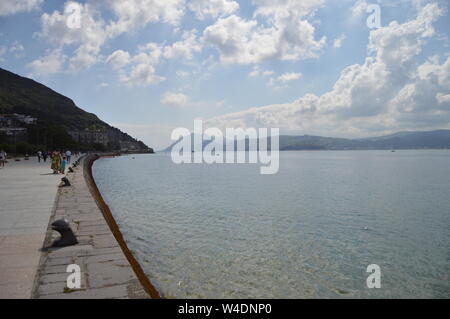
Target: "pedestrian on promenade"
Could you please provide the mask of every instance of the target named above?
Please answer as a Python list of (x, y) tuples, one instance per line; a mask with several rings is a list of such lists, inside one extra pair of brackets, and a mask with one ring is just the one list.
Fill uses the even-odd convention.
[(48, 152), (46, 151), (45, 150), (42, 154), (43, 160), (45, 164), (46, 161), (48, 156)]
[(7, 157), (7, 153), (3, 150), (0, 150), (0, 167), (4, 167), (6, 162)]
[(51, 166), (52, 171), (53, 169), (53, 174), (58, 174), (60, 170), (61, 163), (61, 159), (60, 154), (56, 151), (54, 151), (51, 156), (52, 163)]
[(72, 154), (70, 150), (67, 150), (65, 154), (67, 158), (67, 163), (70, 164), (71, 162), (71, 160)]
[(65, 156), (62, 158), (61, 165), (61, 171), (60, 169), (61, 174), (65, 174), (65, 170), (67, 163), (67, 158)]
[(42, 152), (40, 151), (37, 152), (38, 161), (40, 164), (42, 156)]

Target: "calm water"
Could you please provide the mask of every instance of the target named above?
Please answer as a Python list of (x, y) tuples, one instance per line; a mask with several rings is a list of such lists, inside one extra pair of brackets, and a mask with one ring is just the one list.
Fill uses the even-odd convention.
[[(281, 152), (280, 172), (275, 176), (259, 175), (259, 165), (174, 165), (168, 155), (141, 155), (102, 159), (94, 164), (94, 177), (105, 199), (109, 205), (131, 249), (159, 291), (167, 298), (386, 298), (450, 298), (450, 151), (349, 151), (345, 152)], [(366, 284), (368, 264), (378, 264), (382, 270), (381, 289), (368, 289)]]

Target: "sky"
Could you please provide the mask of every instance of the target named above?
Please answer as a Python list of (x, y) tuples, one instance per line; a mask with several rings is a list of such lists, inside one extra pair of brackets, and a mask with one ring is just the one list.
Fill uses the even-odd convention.
[(281, 134), (316, 135), (339, 137), (367, 137), (408, 130), (450, 129), (450, 25), (448, 0), (127, 0), (96, 0), (74, 1), (48, 0), (0, 0), (0, 66), (17, 74), (31, 78), (74, 100), (78, 106), (158, 149), (168, 147), (172, 130), (178, 127), (192, 128), (194, 119), (203, 119), (207, 127), (229, 128), (250, 127), (280, 128)]

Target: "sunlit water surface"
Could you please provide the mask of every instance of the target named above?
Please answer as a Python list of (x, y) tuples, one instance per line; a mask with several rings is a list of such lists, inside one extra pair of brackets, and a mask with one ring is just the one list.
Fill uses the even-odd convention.
[[(259, 175), (259, 165), (175, 165), (167, 154), (125, 156), (98, 160), (94, 165), (94, 177), (106, 201), (109, 205), (131, 249), (158, 290), (167, 298), (446, 298), (450, 298), (450, 150), (434, 151), (404, 151), (282, 152), (279, 174), (268, 176)], [(368, 289), (366, 283), (368, 264), (378, 264), (381, 268), (381, 289)]]

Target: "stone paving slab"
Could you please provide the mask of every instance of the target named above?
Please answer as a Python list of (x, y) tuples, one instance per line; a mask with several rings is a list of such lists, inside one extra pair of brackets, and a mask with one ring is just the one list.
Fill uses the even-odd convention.
[[(51, 222), (63, 218), (68, 220), (77, 237), (79, 244), (71, 247), (56, 249), (51, 248), (43, 251), (36, 279), (33, 297), (47, 299), (97, 299), (150, 298), (142, 286), (112, 233), (101, 211), (91, 195), (83, 175), (83, 165), (79, 165), (72, 174), (67, 174), (72, 187), (63, 188), (59, 190)], [(77, 264), (81, 270), (81, 288), (74, 290), (67, 289), (67, 279), (70, 274), (65, 271), (70, 264)], [(54, 232), (49, 230), (44, 244), (48, 247), (59, 235)]]

